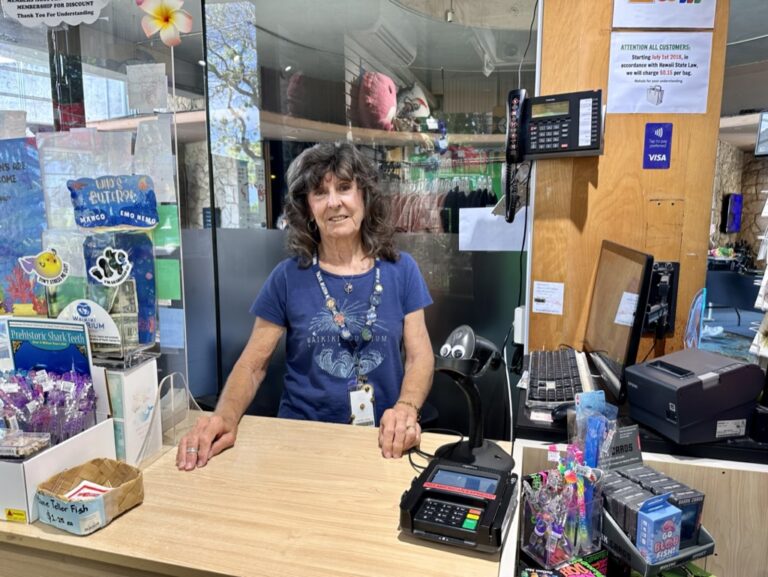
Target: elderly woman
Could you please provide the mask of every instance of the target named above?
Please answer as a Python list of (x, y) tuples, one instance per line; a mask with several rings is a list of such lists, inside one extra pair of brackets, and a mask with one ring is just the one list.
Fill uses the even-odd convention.
[(291, 257), (275, 267), (250, 309), (256, 318), (250, 339), (231, 373), (213, 415), (200, 417), (194, 429), (183, 438), (178, 448), (177, 467), (188, 470), (204, 466), (208, 460), (235, 443), (238, 423), (252, 401), (266, 373), (269, 360), (283, 334), (287, 333), (286, 373), (278, 417), (379, 426), (379, 444), (384, 458), (397, 457), (420, 442), (419, 412), (432, 384), (433, 354), (422, 310), (432, 302), (418, 267), (410, 255), (396, 252), (393, 242), (393, 228), (389, 218), (389, 203), (378, 188), (376, 167), (352, 145), (317, 144), (297, 157), (287, 171), (288, 194), (285, 212)]

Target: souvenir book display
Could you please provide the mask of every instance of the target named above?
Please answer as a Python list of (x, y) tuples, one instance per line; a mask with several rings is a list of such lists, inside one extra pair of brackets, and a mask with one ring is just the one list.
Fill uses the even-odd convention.
[[(5, 443), (0, 439), (0, 447), (10, 444), (19, 448), (19, 454), (12, 454), (12, 447), (7, 447), (5, 457), (28, 457), (34, 447), (41, 449), (49, 445), (55, 445), (78, 434), (96, 424), (96, 394), (93, 384), (88, 331), (83, 323), (43, 318), (0, 318), (0, 345), (3, 361), (0, 377), (0, 431), (5, 430)], [(47, 435), (47, 444), (38, 436), (8, 435), (12, 431)], [(37, 439), (38, 443), (31, 443), (31, 439)]]

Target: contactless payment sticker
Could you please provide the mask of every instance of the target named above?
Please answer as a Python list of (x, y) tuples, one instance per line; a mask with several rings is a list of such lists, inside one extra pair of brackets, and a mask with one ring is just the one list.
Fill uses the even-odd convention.
[(24, 272), (35, 276), (37, 283), (46, 286), (54, 286), (62, 283), (69, 276), (70, 265), (62, 260), (57, 254), (56, 249), (49, 248), (33, 256), (25, 256), (18, 258), (19, 264)]
[(671, 151), (672, 123), (646, 123), (645, 132), (643, 166), (644, 169), (666, 169), (670, 168), (671, 156)]

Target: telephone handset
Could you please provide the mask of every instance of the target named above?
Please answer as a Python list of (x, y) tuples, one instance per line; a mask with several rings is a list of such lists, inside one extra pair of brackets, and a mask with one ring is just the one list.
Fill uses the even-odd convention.
[(509, 91), (507, 102), (507, 119), (508, 117), (506, 136), (506, 159), (508, 164), (516, 164), (522, 161), (523, 141), (521, 133), (521, 126), (526, 96), (526, 89), (518, 89)]
[(526, 93), (525, 88), (509, 91), (507, 101), (507, 121), (505, 154), (506, 158), (506, 174), (504, 191), (505, 197), (505, 218), (507, 222), (513, 222), (518, 198), (517, 184), (515, 165), (522, 161), (523, 149), (522, 124)]

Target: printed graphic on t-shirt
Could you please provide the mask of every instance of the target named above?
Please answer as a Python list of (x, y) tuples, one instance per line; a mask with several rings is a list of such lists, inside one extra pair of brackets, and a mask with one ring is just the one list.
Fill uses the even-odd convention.
[[(313, 357), (313, 361), (325, 372), (336, 377), (351, 378), (357, 374), (354, 356), (347, 346), (337, 346), (343, 342), (340, 338), (340, 328), (334, 320), (332, 312), (324, 307), (312, 319), (309, 326), (310, 333), (307, 338), (307, 346), (312, 347), (320, 343), (335, 344), (335, 347), (325, 346)], [(377, 343), (386, 342), (387, 337), (385, 324), (377, 319), (371, 327), (373, 334), (372, 341), (365, 343), (360, 338), (361, 332), (366, 323), (369, 307), (366, 303), (346, 300), (338, 306), (338, 312), (343, 315), (346, 326), (351, 332), (361, 350), (359, 354), (360, 374), (367, 375), (384, 362), (385, 356), (377, 347)]]

